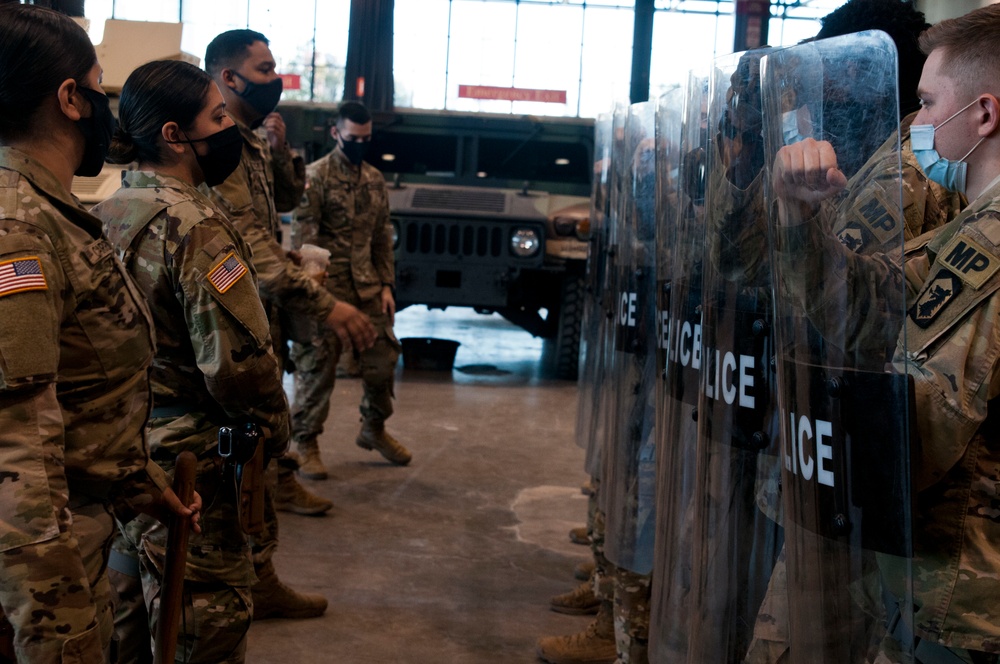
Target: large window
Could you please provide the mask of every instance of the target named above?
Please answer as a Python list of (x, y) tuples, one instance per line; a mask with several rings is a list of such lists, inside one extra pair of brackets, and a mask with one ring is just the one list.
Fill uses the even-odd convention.
[(267, 36), (280, 74), (297, 74), (302, 78), (299, 90), (286, 89), (283, 99), (326, 101), (337, 101), (342, 97), (351, 0), (212, 0), (208, 2), (182, 2), (178, 0), (86, 0), (86, 13), (91, 22), (90, 34), (96, 44), (103, 39), (104, 21), (109, 18), (139, 21), (184, 22), (181, 49), (203, 60), (208, 43), (218, 34), (229, 29), (250, 28)]
[[(404, 107), (525, 114), (593, 117), (629, 97), (635, 0), (394, 0), (394, 63), (395, 104)], [(214, 0), (202, 2), (175, 0), (86, 0), (94, 42), (101, 41), (104, 18), (185, 22), (182, 49), (202, 59), (208, 42), (222, 30), (249, 27), (268, 36), (281, 73), (301, 75), (301, 89), (285, 91), (284, 99), (337, 101), (342, 97), (351, 0)], [(649, 95), (654, 96), (684, 77), (688, 70), (734, 49), (735, 0), (655, 0)], [(771, 0), (768, 43), (777, 46), (791, 45), (819, 31), (819, 20), (846, 0)], [(546, 102), (490, 98), (487, 88), (555, 91)], [(479, 87), (471, 94), (467, 86)]]

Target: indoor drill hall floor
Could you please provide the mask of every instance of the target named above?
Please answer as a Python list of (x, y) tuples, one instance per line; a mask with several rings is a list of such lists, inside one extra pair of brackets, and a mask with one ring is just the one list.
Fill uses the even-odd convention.
[(336, 503), (330, 514), (319, 518), (280, 513), (280, 543), (276, 559), (280, 578), (295, 588), (323, 593), (331, 603), (324, 617), (301, 621), (273, 620), (254, 623), (249, 634), (248, 663), (502, 663), (534, 662), (537, 637), (582, 631), (592, 618), (561, 615), (548, 610), (549, 597), (574, 588), (573, 565), (590, 557), (589, 548), (569, 543), (568, 530), (586, 522), (587, 499), (581, 492), (584, 453), (574, 440), (577, 399), (576, 383), (539, 378), (542, 343), (495, 316), (483, 317), (466, 308), (434, 312), (416, 306), (399, 314), (396, 327), (398, 337), (428, 336), (461, 341), (453, 373), (414, 372), (397, 369), (396, 411), (387, 428), (414, 453), (409, 467), (396, 467), (355, 446), (361, 385), (359, 379), (338, 379), (320, 450), (332, 476), (327, 481), (302, 481), (312, 490)]

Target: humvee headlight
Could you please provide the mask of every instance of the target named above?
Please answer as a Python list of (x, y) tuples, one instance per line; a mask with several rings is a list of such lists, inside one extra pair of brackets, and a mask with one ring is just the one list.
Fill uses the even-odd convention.
[(392, 229), (392, 247), (394, 250), (399, 247), (400, 232), (398, 223), (394, 219), (391, 223)]
[(516, 256), (523, 257), (531, 257), (538, 253), (540, 249), (540, 242), (536, 231), (529, 229), (518, 229), (511, 235), (511, 250)]

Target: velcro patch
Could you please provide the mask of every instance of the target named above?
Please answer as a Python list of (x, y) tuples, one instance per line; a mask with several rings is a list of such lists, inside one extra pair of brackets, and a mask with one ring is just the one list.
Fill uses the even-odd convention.
[(37, 257), (31, 256), (11, 260), (0, 263), (0, 297), (26, 291), (39, 290), (48, 290), (47, 284), (40, 261)]
[(864, 233), (862, 229), (856, 224), (847, 224), (847, 226), (836, 235), (843, 245), (850, 250), (855, 253), (861, 250), (865, 244)]
[(1000, 258), (965, 235), (957, 234), (938, 255), (938, 261), (949, 269), (968, 285), (977, 290), (1000, 268)]
[(236, 256), (234, 252), (230, 252), (221, 263), (211, 270), (208, 275), (208, 280), (218, 292), (225, 293), (247, 273), (247, 268)]
[(909, 312), (911, 318), (917, 326), (923, 329), (929, 327), (938, 316), (962, 291), (962, 283), (959, 276), (947, 269), (940, 269), (935, 276), (927, 285)]
[(863, 222), (876, 238), (878, 244), (883, 246), (897, 236), (900, 229), (899, 220), (899, 203), (890, 201), (882, 189), (876, 186), (869, 196), (853, 205), (853, 213)]

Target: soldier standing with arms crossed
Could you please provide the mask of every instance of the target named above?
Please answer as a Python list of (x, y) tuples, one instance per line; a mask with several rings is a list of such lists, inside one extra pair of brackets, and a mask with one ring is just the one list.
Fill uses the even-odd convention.
[[(375, 336), (370, 320), (349, 303), (339, 302), (295, 265), (280, 246), (280, 223), (276, 206), (289, 210), (301, 196), (302, 180), (297, 176), (293, 154), (285, 143), (284, 124), (273, 111), (281, 95), (281, 84), (266, 37), (251, 30), (234, 30), (220, 34), (207, 46), (206, 68), (221, 89), (228, 113), (239, 129), (244, 144), (240, 165), (226, 181), (210, 189), (211, 199), (224, 211), (252, 250), (252, 261), (258, 276), (258, 288), (270, 321), (276, 355), (283, 356), (285, 345), (278, 322), (277, 307), (321, 321), (359, 348), (370, 348)], [(255, 618), (304, 618), (322, 615), (328, 603), (322, 595), (299, 593), (278, 581), (272, 559), (278, 541), (275, 503), (299, 513), (314, 514), (328, 511), (333, 503), (307, 493), (294, 479), (293, 471), (279, 461), (277, 487), (273, 492), (268, 481), (264, 533), (253, 539), (253, 559), (258, 582), (254, 587)], [(254, 130), (263, 124), (267, 138), (261, 138)]]
[[(377, 329), (378, 337), (372, 349), (358, 348), (364, 393), (361, 405), (362, 426), (355, 443), (365, 449), (374, 449), (394, 464), (407, 465), (412, 454), (385, 430), (384, 422), (393, 414), (394, 371), (401, 349), (392, 329), (395, 311), (394, 287), (395, 281), (392, 232), (385, 181), (379, 170), (363, 161), (372, 137), (372, 118), (364, 104), (349, 101), (341, 104), (331, 135), (338, 143), (332, 152), (308, 166), (306, 192), (294, 218), (292, 245), (297, 248), (309, 242), (331, 251), (326, 287), (340, 301), (349, 302), (369, 316)], [(343, 346), (339, 337), (322, 331), (311, 343), (293, 343), (291, 357), (296, 366), (292, 424), (293, 438), (304, 461), (299, 471), (306, 478), (325, 479), (328, 474), (320, 458), (317, 441), (327, 417), (339, 359)]]

